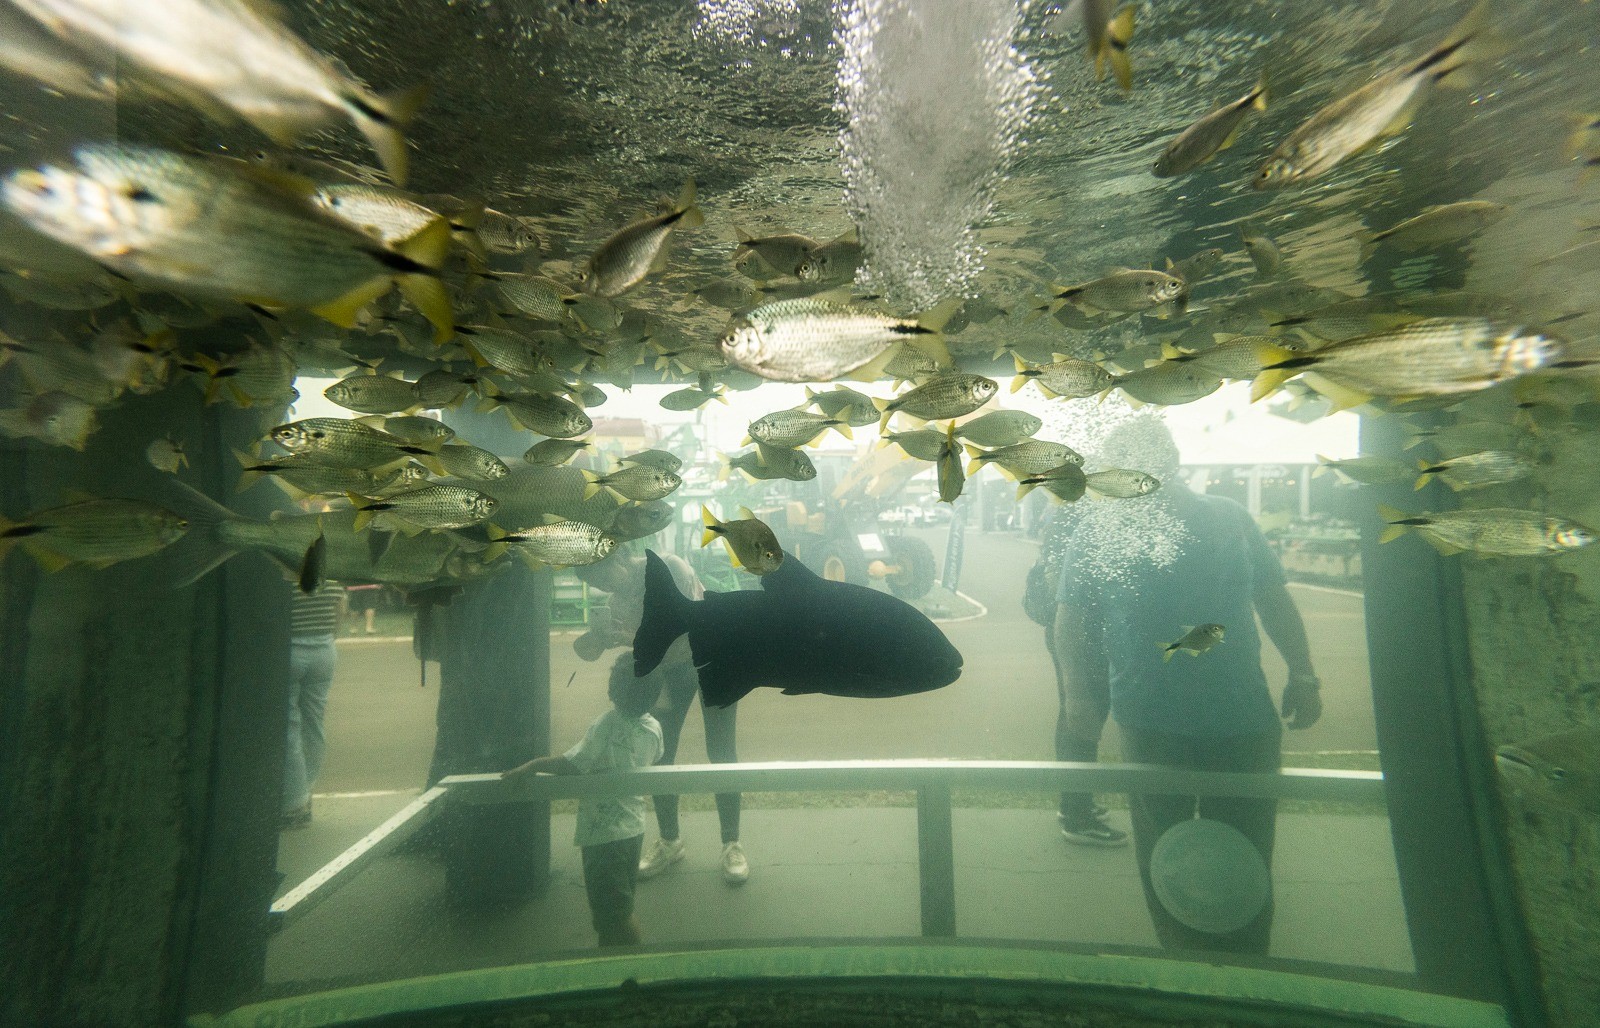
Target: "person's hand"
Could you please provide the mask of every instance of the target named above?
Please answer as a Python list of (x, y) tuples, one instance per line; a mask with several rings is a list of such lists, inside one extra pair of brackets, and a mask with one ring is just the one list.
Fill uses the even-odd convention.
[(1322, 712), (1322, 703), (1320, 697), (1320, 681), (1315, 674), (1308, 672), (1298, 672), (1290, 675), (1282, 695), (1282, 716), (1290, 730), (1303, 730), (1311, 727), (1319, 720)]

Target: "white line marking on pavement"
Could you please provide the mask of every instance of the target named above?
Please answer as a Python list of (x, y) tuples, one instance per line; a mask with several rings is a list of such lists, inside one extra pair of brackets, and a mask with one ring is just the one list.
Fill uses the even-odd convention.
[(322, 800), (375, 798), (406, 795), (414, 796), (420, 794), (422, 790), (413, 788), (408, 789), (373, 790), (363, 791), (317, 793), (312, 794), (314, 799)]
[(1316, 591), (1359, 598), (1363, 598), (1364, 594), (1362, 591), (1290, 581), (1289, 585), (1294, 588)]

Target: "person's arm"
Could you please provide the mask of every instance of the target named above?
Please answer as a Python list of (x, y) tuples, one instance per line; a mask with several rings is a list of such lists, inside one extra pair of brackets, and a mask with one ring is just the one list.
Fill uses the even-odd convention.
[(542, 773), (556, 775), (571, 775), (580, 774), (581, 770), (565, 755), (550, 755), (536, 758), (503, 773), (503, 780), (530, 774)]
[(1321, 716), (1320, 684), (1312, 665), (1308, 641), (1303, 621), (1296, 605), (1285, 584), (1278, 579), (1259, 582), (1255, 591), (1254, 604), (1264, 630), (1289, 667), (1289, 678), (1284, 688), (1282, 714), (1291, 730), (1311, 727)]

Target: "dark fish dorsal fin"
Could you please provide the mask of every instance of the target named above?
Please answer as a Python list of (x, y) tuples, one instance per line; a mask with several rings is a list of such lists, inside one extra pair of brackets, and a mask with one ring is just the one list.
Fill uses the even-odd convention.
[(779, 567), (762, 577), (761, 582), (764, 592), (788, 593), (800, 590), (815, 589), (823, 584), (824, 580), (791, 554), (787, 554)]

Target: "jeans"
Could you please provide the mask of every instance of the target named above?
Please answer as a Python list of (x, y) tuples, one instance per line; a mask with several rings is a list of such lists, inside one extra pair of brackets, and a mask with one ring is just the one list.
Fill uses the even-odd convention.
[[(662, 727), (664, 748), (659, 765), (674, 764), (683, 725), (699, 688), (698, 674), (691, 662), (684, 662), (664, 664), (653, 673), (663, 677), (663, 689), (652, 713)], [(724, 708), (710, 708), (701, 703), (707, 755), (711, 763), (737, 763), (735, 739), (737, 703)], [(722, 840), (725, 844), (739, 839), (741, 802), (739, 793), (718, 793), (716, 797)], [(660, 838), (674, 840), (680, 837), (678, 794), (653, 796)]]
[[(1245, 835), (1259, 852), (1270, 874), (1275, 837), (1276, 799), (1133, 794), (1129, 797), (1136, 856), (1147, 904), (1162, 946), (1169, 949), (1212, 950), (1266, 955), (1269, 946), (1273, 907), (1270, 889), (1264, 910), (1249, 924), (1233, 932), (1221, 934), (1198, 931), (1179, 922), (1168, 913), (1153, 889), (1150, 873), (1151, 854), (1162, 833), (1179, 822), (1198, 816), (1227, 823)], [(1281, 768), (1281, 730), (1227, 737), (1195, 737), (1132, 729), (1120, 724), (1125, 759), (1130, 762), (1163, 765), (1201, 771), (1274, 773)]]
[[(1098, 759), (1098, 746), (1110, 709), (1109, 688), (1097, 689), (1069, 679), (1061, 666), (1054, 644), (1054, 628), (1047, 628), (1044, 633), (1046, 646), (1050, 653), (1055, 670), (1058, 693), (1058, 713), (1054, 739), (1056, 760), (1064, 762), (1095, 763)], [(1094, 795), (1083, 792), (1063, 792), (1060, 797), (1059, 812), (1065, 825), (1081, 824), (1089, 819)]]
[(290, 656), (290, 685), (286, 751), (284, 769), (283, 812), (287, 814), (305, 809), (310, 804), (310, 789), (320, 769), (325, 751), (324, 716), (336, 660), (335, 639), (330, 636), (317, 638), (292, 638)]

